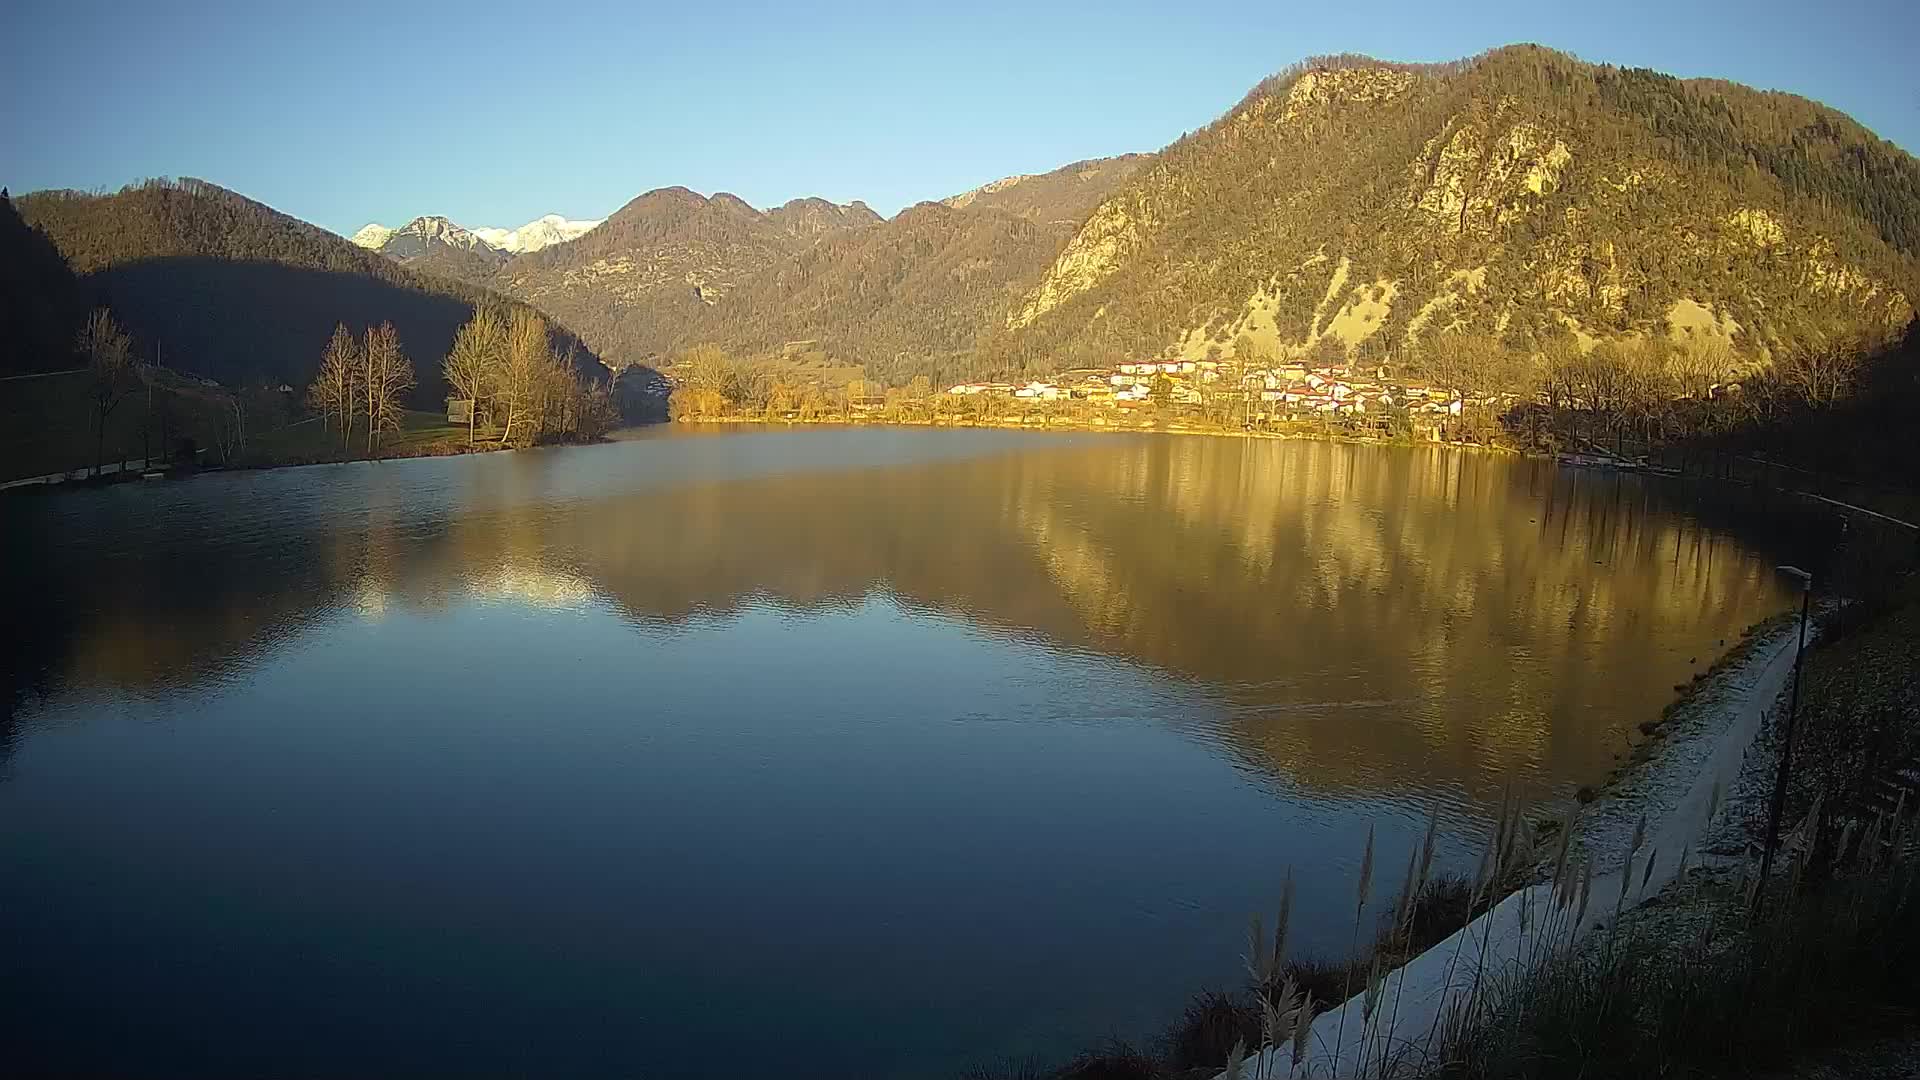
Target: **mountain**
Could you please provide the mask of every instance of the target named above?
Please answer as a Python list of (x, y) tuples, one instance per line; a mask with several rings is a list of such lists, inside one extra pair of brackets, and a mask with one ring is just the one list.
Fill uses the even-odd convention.
[(442, 216), (422, 216), (414, 219), (398, 230), (391, 231), (379, 246), (381, 252), (402, 261), (423, 257), (438, 248), (470, 253), (491, 252), (498, 250), (472, 232)]
[(981, 343), (986, 365), (1006, 369), (1108, 361), (1130, 355), (1319, 354), (1419, 364), (1446, 334), (1470, 334), (1523, 356), (1542, 349), (1666, 339), (1711, 347), (1734, 364), (1765, 363), (1779, 348), (1847, 336), (1884, 340), (1912, 319), (1920, 229), (1920, 162), (1832, 109), (1790, 95), (1585, 63), (1543, 48), (1516, 45), (1450, 65), (1396, 65), (1353, 56), (1310, 61), (1265, 81), (1221, 119), (1169, 146), (1096, 209)]
[(516, 229), (488, 227), (469, 229), (439, 215), (417, 217), (397, 230), (372, 222), (355, 233), (351, 242), (416, 269), (485, 286), (514, 254), (540, 250), (576, 239), (599, 225), (600, 221), (574, 221), (552, 213)]
[(496, 249), (514, 254), (530, 252), (577, 239), (601, 224), (601, 220), (571, 220), (557, 214), (549, 214), (514, 229), (483, 227), (472, 230), (475, 235)]
[(395, 230), (371, 223), (358, 231), (351, 240), (355, 245), (375, 251), (413, 269), (483, 285), (511, 257), (471, 231), (442, 216), (420, 216)]
[(766, 214), (727, 192), (705, 197), (681, 186), (642, 193), (576, 241), (516, 256), (494, 277), (496, 288), (549, 312), (577, 329), (592, 346), (618, 364), (649, 361), (680, 340), (741, 281), (792, 256), (821, 238), (871, 228), (878, 217), (860, 203), (843, 207), (820, 200), (799, 200)]
[(884, 219), (859, 199), (842, 206), (818, 197), (798, 198), (768, 212), (768, 218), (797, 240), (811, 240), (827, 234), (879, 224)]
[(659, 189), (638, 197), (585, 237), (567, 246), (513, 259), (494, 279), (497, 287), (563, 319), (615, 362), (651, 360), (704, 340), (754, 352), (812, 343), (845, 361), (870, 366), (876, 374), (899, 367), (904, 353), (917, 363), (963, 364), (981, 328), (994, 325), (1024, 285), (1036, 279), (1089, 210), (1147, 160), (1136, 156), (1078, 163), (1042, 176), (1015, 178), (941, 204), (920, 204), (886, 221), (865, 204), (803, 197), (763, 213), (728, 193), (705, 197), (684, 188)]
[(350, 239), (352, 243), (363, 248), (378, 251), (391, 238), (396, 230), (376, 223), (369, 223), (356, 232)]
[[(400, 265), (328, 232), (205, 181), (183, 179), (135, 184), (108, 196), (56, 190), (23, 196), (16, 204), (25, 222), (43, 231), (87, 289), (108, 299), (116, 314), (144, 347), (159, 346), (169, 366), (231, 384), (257, 382), (302, 384), (310, 378), (336, 322), (356, 328), (391, 320), (414, 364), (418, 385), (413, 400), (422, 407), (438, 407), (445, 393), (439, 362), (478, 302), (510, 303), (483, 289)], [(581, 348), (575, 358), (591, 374), (606, 375), (596, 356)], [(580, 345), (568, 330), (555, 326), (554, 346), (564, 349)], [(422, 229), (444, 241), (446, 230)]]

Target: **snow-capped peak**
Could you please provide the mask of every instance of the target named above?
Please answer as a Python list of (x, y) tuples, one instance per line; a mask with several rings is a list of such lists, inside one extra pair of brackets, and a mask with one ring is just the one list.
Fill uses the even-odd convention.
[(384, 246), (393, 234), (394, 230), (377, 223), (369, 223), (356, 232), (349, 240), (356, 245), (368, 249), (377, 250)]
[(568, 219), (558, 214), (549, 214), (515, 229), (484, 227), (469, 229), (438, 215), (416, 217), (397, 230), (372, 222), (354, 234), (350, 241), (364, 248), (386, 251), (404, 258), (419, 252), (390, 250), (390, 245), (411, 249), (437, 241), (442, 244), (472, 250), (495, 250), (508, 253), (526, 253), (576, 239), (600, 224), (603, 219), (585, 220)]
[(445, 245), (471, 250), (490, 246), (473, 232), (442, 216), (419, 216), (400, 229), (396, 235), (419, 237), (422, 242), (437, 240)]
[(557, 214), (548, 214), (513, 230), (494, 227), (474, 229), (474, 234), (490, 245), (501, 250), (516, 253), (529, 252), (576, 239), (601, 223), (600, 219), (592, 220), (571, 220)]

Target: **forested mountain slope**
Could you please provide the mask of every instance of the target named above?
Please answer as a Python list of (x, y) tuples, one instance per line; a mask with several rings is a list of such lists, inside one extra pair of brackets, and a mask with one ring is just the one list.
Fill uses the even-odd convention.
[(1043, 175), (1011, 177), (937, 203), (922, 203), (864, 229), (840, 231), (767, 264), (701, 311), (666, 343), (673, 349), (708, 340), (747, 354), (802, 348), (866, 368), (870, 376), (899, 384), (918, 374), (958, 375), (981, 371), (976, 344), (981, 332), (996, 325), (1057, 254), (1087, 214), (1150, 159), (1138, 155), (1074, 163)]
[(1223, 118), (1173, 144), (1095, 211), (1049, 267), (1000, 317), (981, 347), (990, 367), (1066, 366), (1136, 354), (1317, 354), (1415, 363), (1448, 332), (1497, 342), (1519, 355), (1553, 344), (1664, 338), (1714, 344), (1746, 362), (1763, 362), (1782, 346), (1846, 336), (1888, 337), (1912, 318), (1920, 231), (1920, 164), (1841, 114), (1795, 96), (1593, 65), (1539, 47), (1515, 46), (1456, 64), (1407, 67), (1348, 56), (1308, 62), (1266, 81)]
[(615, 364), (654, 360), (747, 277), (807, 247), (821, 237), (865, 229), (881, 219), (862, 203), (840, 206), (821, 200), (797, 200), (766, 214), (728, 193), (705, 197), (680, 186), (647, 192), (633, 200), (580, 239), (513, 258), (494, 278), (499, 288), (561, 319)]
[(900, 384), (918, 373), (972, 371), (974, 342), (982, 327), (991, 325), (1046, 266), (1072, 232), (1071, 224), (1042, 221), (993, 208), (957, 209), (937, 203), (922, 203), (873, 228), (836, 233), (749, 276), (667, 341), (674, 348), (710, 341), (747, 354), (802, 350), (823, 352), (840, 361), (865, 366), (870, 376)]
[[(417, 372), (416, 404), (437, 408), (444, 394), (439, 365), (459, 325), (469, 318), (477, 301), (509, 302), (474, 286), (416, 272), (323, 230), (212, 184), (187, 179), (141, 183), (107, 196), (58, 191), (29, 194), (17, 202), (25, 221), (44, 230), (88, 289), (106, 298), (147, 356), (156, 348), (168, 366), (231, 384), (258, 382), (305, 384), (337, 322), (356, 328), (391, 320)], [(605, 374), (592, 352), (580, 347), (575, 357), (589, 374)], [(555, 328), (556, 347), (579, 346), (568, 331)]]
[(696, 342), (712, 341), (740, 351), (819, 350), (876, 372), (969, 367), (979, 331), (995, 325), (1092, 210), (1148, 159), (1134, 155), (1076, 163), (1043, 175), (1011, 177), (938, 203), (920, 204), (886, 221), (863, 203), (837, 204), (818, 198), (797, 199), (765, 213), (726, 193), (705, 197), (681, 187), (643, 193), (580, 240), (511, 260), (493, 279), (498, 287), (560, 317), (615, 362), (651, 362)]

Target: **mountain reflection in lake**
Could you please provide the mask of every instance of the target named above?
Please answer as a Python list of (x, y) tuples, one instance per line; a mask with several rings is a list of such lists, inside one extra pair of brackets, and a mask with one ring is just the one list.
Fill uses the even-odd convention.
[(774, 1054), (783, 1075), (947, 1076), (976, 1059), (1064, 1054), (1106, 1035), (1159, 1028), (1195, 988), (1234, 980), (1246, 915), (1273, 904), (1288, 865), (1303, 872), (1294, 940), (1323, 955), (1343, 948), (1360, 839), (1377, 822), (1384, 866), (1399, 867), (1432, 808), (1447, 821), (1446, 861), (1464, 863), (1508, 779), (1533, 800), (1600, 778), (1630, 733), (1747, 624), (1784, 606), (1767, 558), (1706, 525), (1663, 484), (1449, 451), (1182, 437), (852, 430), (696, 437), (673, 431), (591, 448), (205, 478), (6, 504), (10, 594), (32, 635), (12, 678), (0, 781), (0, 999), (27, 1062), (84, 1072), (718, 1075), (750, 1053)]

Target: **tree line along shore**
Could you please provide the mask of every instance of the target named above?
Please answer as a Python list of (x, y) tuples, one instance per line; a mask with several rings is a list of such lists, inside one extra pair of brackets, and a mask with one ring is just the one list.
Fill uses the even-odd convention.
[[(321, 350), (313, 377), (305, 386), (265, 383), (229, 386), (138, 358), (132, 338), (105, 307), (91, 312), (73, 345), (85, 367), (11, 380), (11, 412), (24, 422), (6, 457), (10, 476), (117, 480), (156, 470), (265, 467), (363, 459), (444, 455), (598, 439), (621, 422), (612, 380), (585, 377), (570, 351), (556, 346), (549, 323), (526, 307), (497, 308), (483, 305), (461, 326), (438, 371), (453, 394), (445, 411), (413, 408), (417, 369), (390, 321), (356, 330), (339, 323)], [(76, 422), (47, 423), (65, 415)]]
[(1755, 454), (1845, 472), (1879, 472), (1907, 455), (1879, 428), (1852, 428), (1843, 440), (1832, 437), (1855, 415), (1907, 417), (1920, 400), (1907, 374), (1917, 355), (1911, 332), (1901, 340), (1841, 333), (1819, 344), (1784, 350), (1765, 366), (1742, 365), (1719, 342), (1574, 345), (1529, 355), (1514, 354), (1495, 340), (1454, 334), (1402, 363), (1361, 365), (1335, 350), (1319, 357), (1255, 358), (1150, 359), (1072, 370), (1026, 381), (940, 384), (924, 374), (890, 386), (857, 369), (731, 355), (713, 344), (678, 353), (663, 369), (670, 383), (669, 416), (687, 422), (868, 423), (1183, 430), (1496, 446), (1530, 452), (1595, 455), (1618, 461), (1663, 454), (1690, 463), (1705, 455)]

